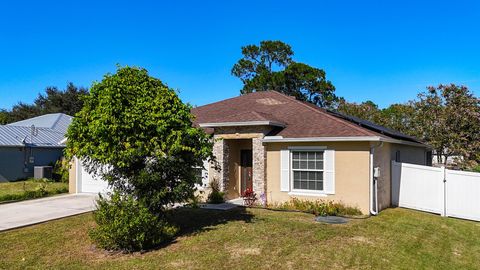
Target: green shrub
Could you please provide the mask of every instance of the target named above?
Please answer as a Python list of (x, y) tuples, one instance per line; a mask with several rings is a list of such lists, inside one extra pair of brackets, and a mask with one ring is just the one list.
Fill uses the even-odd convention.
[[(49, 180), (47, 179), (38, 179), (33, 181), (40, 183), (39, 184), (34, 190), (25, 190), (24, 192), (26, 197), (29, 198), (39, 198), (44, 197), (48, 195), (47, 186), (49, 182)], [(25, 184), (24, 187), (25, 189)]]
[(65, 159), (60, 159), (54, 164), (53, 169), (53, 180), (57, 181), (58, 182), (68, 183), (69, 181), (69, 164), (67, 160)]
[(94, 212), (94, 218), (98, 226), (90, 231), (90, 236), (99, 247), (109, 250), (120, 250), (130, 252), (151, 249), (163, 243), (171, 240), (177, 232), (177, 228), (169, 224), (158, 216), (150, 212), (148, 208), (129, 195), (121, 195), (115, 191), (110, 198), (101, 197), (97, 202), (98, 210)]
[(193, 208), (198, 208), (200, 207), (200, 203), (202, 202), (201, 194), (199, 195), (197, 195), (193, 196), (193, 198), (189, 200), (187, 204), (184, 206), (187, 206)]
[(355, 207), (347, 206), (340, 202), (329, 201), (319, 200), (301, 200), (293, 197), (290, 201), (277, 205), (273, 206), (273, 208), (284, 210), (295, 210), (303, 212), (310, 213), (316, 215), (328, 216), (349, 215), (362, 215), (361, 211)]
[(212, 190), (208, 197), (208, 203), (214, 204), (218, 204), (223, 203), (225, 202), (224, 195), (224, 193), (223, 192), (215, 191)]
[(210, 182), (210, 186), (209, 184), (211, 191), (209, 195), (208, 194), (207, 202), (213, 204), (219, 204), (225, 202), (224, 195), (225, 195), (223, 191), (222, 193), (220, 190), (220, 185), (218, 181), (219, 180), (214, 179)]

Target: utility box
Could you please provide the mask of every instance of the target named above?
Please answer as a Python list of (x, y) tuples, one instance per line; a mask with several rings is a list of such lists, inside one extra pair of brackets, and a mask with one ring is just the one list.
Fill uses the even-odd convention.
[(34, 169), (34, 179), (41, 179), (43, 178), (52, 179), (53, 169), (53, 167), (51, 166), (35, 166)]

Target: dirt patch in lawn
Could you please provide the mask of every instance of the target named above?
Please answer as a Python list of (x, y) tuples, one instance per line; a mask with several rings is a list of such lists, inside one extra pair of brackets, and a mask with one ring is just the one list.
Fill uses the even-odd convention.
[(239, 245), (226, 245), (225, 249), (228, 251), (231, 257), (237, 259), (246, 256), (260, 255), (261, 253), (261, 249), (257, 247), (246, 247)]

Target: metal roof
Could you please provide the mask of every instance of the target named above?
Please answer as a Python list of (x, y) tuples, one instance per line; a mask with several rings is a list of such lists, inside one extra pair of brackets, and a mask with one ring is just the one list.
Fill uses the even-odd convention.
[(8, 124), (10, 126), (15, 126), (30, 127), (33, 125), (38, 128), (46, 128), (65, 133), (73, 118), (71, 116), (61, 113), (54, 113), (52, 114), (47, 114), (31, 118), (16, 122)]
[(64, 147), (63, 140), (69, 125), (71, 123), (72, 117), (61, 113), (49, 114), (36, 117), (8, 124), (9, 125), (0, 125), (0, 146), (16, 146), (23, 147), (21, 146), (44, 147)]

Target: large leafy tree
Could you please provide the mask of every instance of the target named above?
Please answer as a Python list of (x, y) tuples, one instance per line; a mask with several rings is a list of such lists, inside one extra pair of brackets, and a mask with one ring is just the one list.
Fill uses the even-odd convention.
[(8, 123), (18, 121), (37, 116), (42, 115), (42, 113), (39, 108), (35, 105), (33, 104), (29, 104), (22, 102), (17, 103), (19, 104), (14, 105), (10, 111), (7, 111), (7, 119)]
[(44, 94), (39, 94), (32, 104), (28, 104), (21, 102), (13, 106), (11, 110), (8, 111), (4, 110), (0, 112), (3, 116), (0, 117), (1, 124), (18, 121), (37, 116), (50, 113), (64, 113), (73, 116), (82, 109), (83, 103), (82, 97), (88, 94), (88, 89), (76, 86), (72, 83), (68, 83), (65, 89), (61, 90), (56, 87), (47, 87)]
[(427, 91), (419, 94), (418, 99), (414, 104), (416, 112), (414, 120), (416, 124), (418, 135), (430, 144), (435, 150), (438, 156), (443, 156), (445, 163), (448, 157), (455, 156), (459, 156), (463, 157), (463, 165), (466, 167), (472, 167), (480, 162), (480, 99), (475, 96), (466, 86), (448, 85), (440, 85), (437, 87), (428, 87)]
[(393, 104), (386, 108), (381, 109), (372, 101), (367, 101), (360, 103), (347, 102), (344, 98), (340, 98), (336, 108), (339, 112), (375, 123), (403, 133), (409, 135), (418, 136), (415, 125), (414, 120), (415, 107), (411, 101), (404, 104)]
[(190, 111), (191, 107), (181, 101), (174, 90), (168, 87), (158, 79), (151, 77), (145, 69), (126, 67), (118, 69), (116, 73), (106, 75), (101, 82), (93, 84), (89, 95), (85, 96), (83, 109), (77, 114), (68, 130), (67, 157), (75, 156), (83, 161), (87, 171), (103, 178), (119, 193), (132, 196), (156, 214), (161, 216), (165, 207), (171, 204), (188, 200), (194, 196), (194, 185), (197, 180), (193, 167), (203, 167), (203, 160), (211, 158), (212, 141), (202, 130), (192, 126), (193, 116)]
[(251, 93), (252, 92), (273, 90), (294, 96), (298, 99), (310, 102), (322, 107), (329, 107), (333, 105), (337, 98), (335, 95), (335, 88), (331, 82), (326, 79), (326, 75), (324, 70), (313, 67), (306, 64), (293, 61), (294, 52), (290, 46), (280, 41), (262, 41), (259, 46), (255, 45), (249, 45), (242, 47), (242, 58), (232, 67), (232, 74), (240, 79), (244, 85), (241, 90), (241, 94)]
[(412, 100), (404, 104), (393, 104), (386, 108), (380, 110), (378, 115), (374, 122), (384, 126), (418, 138), (419, 134), (417, 132), (416, 124), (414, 118), (416, 110), (414, 106)]
[(455, 156), (463, 157), (458, 161), (464, 168), (472, 168), (480, 162), (480, 101), (467, 87), (452, 84), (435, 87), (428, 87), (426, 91), (420, 93), (416, 99), (403, 104), (393, 104), (386, 108), (380, 110), (375, 103), (369, 101), (358, 104), (349, 102), (341, 98), (336, 109), (342, 113), (370, 121), (418, 138), (432, 146), (436, 153), (439, 162), (446, 162), (448, 157)]
[(4, 110), (5, 109), (0, 109), (0, 125), (3, 125), (8, 123), (9, 121), (9, 116), (8, 111)]
[(361, 103), (347, 102), (344, 98), (340, 98), (336, 109), (340, 112), (346, 115), (353, 116), (362, 119), (377, 123), (379, 119), (381, 111), (376, 104), (372, 101), (366, 101)]
[(43, 113), (47, 113), (62, 112), (66, 114), (74, 116), (77, 112), (81, 110), (83, 106), (83, 102), (82, 97), (88, 94), (88, 90), (85, 88), (76, 86), (72, 83), (68, 83), (64, 90), (60, 90), (56, 87), (49, 87), (45, 89), (46, 94), (40, 94), (37, 98), (34, 103), (39, 109)]

